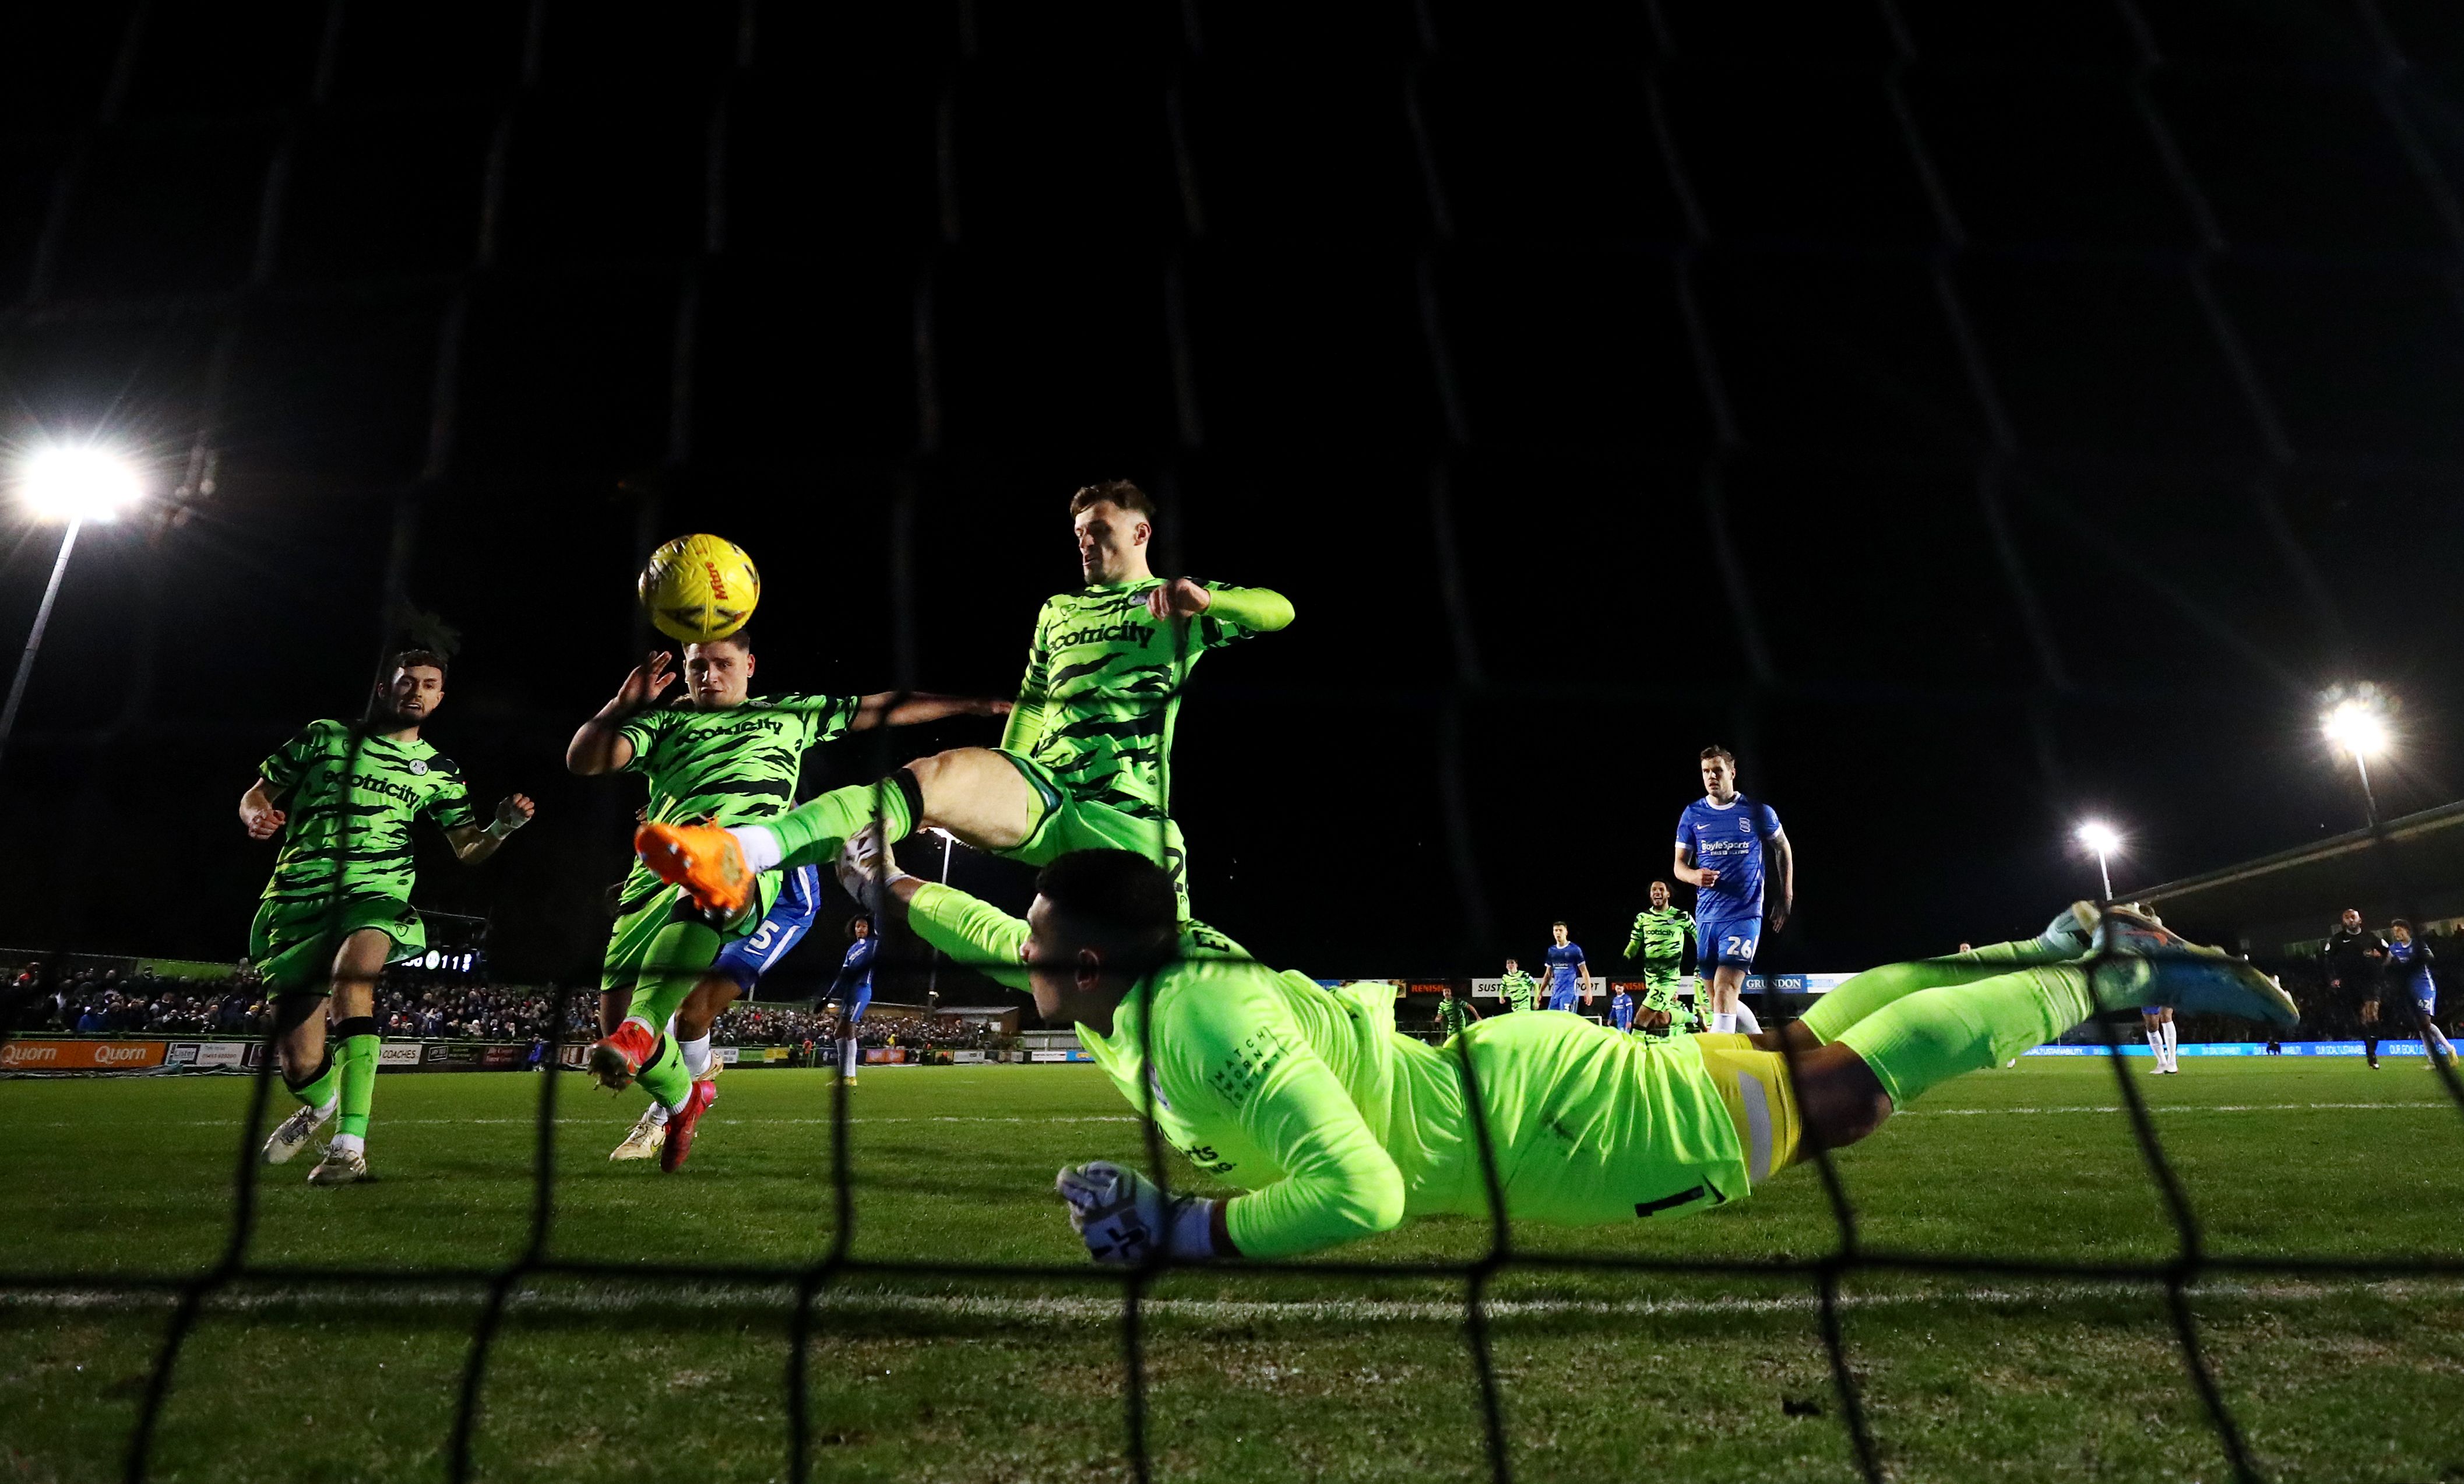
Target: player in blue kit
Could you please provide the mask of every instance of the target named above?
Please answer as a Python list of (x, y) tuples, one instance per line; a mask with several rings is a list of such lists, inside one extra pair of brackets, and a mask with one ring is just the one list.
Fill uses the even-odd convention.
[(2387, 933), (2386, 976), (2389, 985), (2408, 993), (2419, 1009), (2429, 1064), (2433, 1067), (2442, 1060), (2453, 1064), (2456, 1057), (2453, 1046), (2435, 1023), (2436, 989), (2431, 966), (2434, 956), (2429, 945), (2414, 938), (2410, 922), (2401, 918), (2391, 921)]
[(1612, 1022), (1618, 1031), (1628, 1033), (1632, 1031), (1636, 1011), (1635, 1000), (1622, 985), (1617, 987), (1610, 1005)]
[(1584, 1007), (1590, 1004), (1594, 991), (1583, 950), (1570, 941), (1568, 925), (1561, 921), (1551, 924), (1552, 945), (1543, 952), (1549, 977), (1548, 1009), (1571, 1012), (1576, 1010), (1575, 997), (1579, 988)]
[(1765, 922), (1767, 863), (1779, 891), (1767, 920), (1776, 931), (1793, 909), (1793, 851), (1772, 809), (1737, 792), (1735, 756), (1725, 748), (1716, 745), (1703, 750), (1700, 759), (1705, 797), (1687, 805), (1677, 825), (1673, 873), (1698, 890), (1695, 911), (1699, 963), (1711, 969), (1707, 1010), (1712, 1033), (1733, 1033), (1741, 1029), (1739, 993), (1754, 959)]
[(856, 1081), (859, 1052), (856, 1031), (872, 998), (872, 963), (878, 945), (869, 917), (859, 913), (847, 925), (850, 942), (840, 971), (824, 998), (825, 1003), (835, 1001), (840, 1007), (839, 1031), (839, 1057), (842, 1079), (850, 1085)]

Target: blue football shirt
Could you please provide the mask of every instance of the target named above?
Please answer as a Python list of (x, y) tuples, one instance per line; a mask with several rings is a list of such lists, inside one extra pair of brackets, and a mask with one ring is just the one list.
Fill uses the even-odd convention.
[(1561, 946), (1551, 946), (1545, 950), (1544, 959), (1548, 966), (1552, 991), (1562, 993), (1576, 986), (1576, 968), (1586, 960), (1580, 946), (1570, 942)]
[(1681, 813), (1675, 842), (1689, 847), (1693, 864), (1717, 870), (1720, 878), (1710, 888), (1699, 889), (1695, 912), (1698, 919), (1724, 922), (1761, 918), (1763, 908), (1765, 842), (1780, 834), (1780, 821), (1771, 808), (1741, 794), (1726, 804), (1714, 803), (1706, 797), (1694, 800)]
[(2426, 943), (2416, 939), (2409, 943), (2400, 945), (2391, 941), (2387, 944), (2388, 978), (2408, 988), (2415, 1001), (2435, 1001), (2435, 987), (2431, 965), (2434, 956)]

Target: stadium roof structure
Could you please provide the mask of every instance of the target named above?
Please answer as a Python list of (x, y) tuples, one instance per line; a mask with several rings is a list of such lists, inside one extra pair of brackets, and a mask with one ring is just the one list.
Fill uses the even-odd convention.
[(2271, 952), (2324, 937), (2344, 906), (2357, 906), (2373, 926), (2403, 915), (2423, 923), (2464, 915), (2464, 799), (2385, 821), (2375, 830), (2356, 830), (2202, 874), (2122, 894), (2155, 906), (2171, 924), (2203, 938), (2238, 944), (2245, 951)]

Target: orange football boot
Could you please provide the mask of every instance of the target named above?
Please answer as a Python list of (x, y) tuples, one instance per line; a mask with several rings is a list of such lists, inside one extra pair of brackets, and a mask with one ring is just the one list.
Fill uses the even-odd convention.
[(591, 1051), (588, 1068), (600, 1083), (611, 1091), (620, 1091), (631, 1085), (642, 1065), (656, 1050), (657, 1038), (643, 1021), (628, 1018), (610, 1036), (598, 1042)]
[(679, 887), (706, 911), (724, 914), (740, 912), (751, 899), (755, 878), (747, 866), (740, 848), (726, 829), (711, 824), (671, 824), (644, 823), (637, 831), (633, 842), (640, 859), (660, 879)]

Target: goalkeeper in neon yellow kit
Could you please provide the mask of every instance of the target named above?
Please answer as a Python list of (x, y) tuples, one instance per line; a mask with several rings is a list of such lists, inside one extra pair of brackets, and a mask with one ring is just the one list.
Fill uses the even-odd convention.
[(1222, 1200), (1165, 1193), (1136, 1171), (1104, 1162), (1063, 1170), (1057, 1185), (1090, 1253), (1101, 1261), (1290, 1256), (1358, 1239), (1427, 1213), (1487, 1214), (1489, 1198), (1467, 1101), (1476, 1087), (1507, 1215), (1568, 1224), (1597, 1224), (1689, 1213), (1735, 1200), (1815, 1146), (1837, 1147), (1868, 1136), (1899, 1105), (1956, 1075), (1991, 1066), (2103, 1011), (2160, 1002), (2291, 1025), (2297, 1011), (2278, 986), (2244, 961), (2184, 943), (2148, 918), (2078, 906), (2035, 939), (1868, 971), (1827, 994), (1808, 1017), (1774, 1033), (1690, 1036), (1652, 1044), (1565, 1015), (1493, 1016), (1437, 1048), (1394, 1031), (1392, 985), (1368, 983), (1330, 992), (1303, 974), (1267, 970), (1213, 929), (1178, 918), (1170, 875), (1141, 855), (1120, 850), (1076, 851), (1048, 864), (1023, 922), (952, 888), (905, 875), (869, 832), (852, 840), (837, 865), (851, 892), (903, 904), (919, 936), (1009, 986), (1030, 989), (1046, 1022), (1075, 1022), (1080, 1038), (1128, 1099), (1205, 1174), (1246, 1192)]

